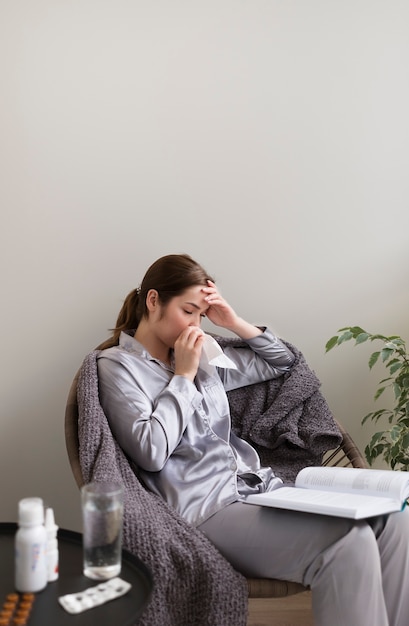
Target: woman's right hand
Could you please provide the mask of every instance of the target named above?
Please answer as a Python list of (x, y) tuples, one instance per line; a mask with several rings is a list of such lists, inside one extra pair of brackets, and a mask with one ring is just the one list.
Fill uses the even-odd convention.
[(193, 382), (198, 369), (204, 338), (204, 333), (198, 326), (189, 326), (183, 330), (175, 342), (174, 346), (175, 368), (175, 374), (178, 375), (184, 376)]

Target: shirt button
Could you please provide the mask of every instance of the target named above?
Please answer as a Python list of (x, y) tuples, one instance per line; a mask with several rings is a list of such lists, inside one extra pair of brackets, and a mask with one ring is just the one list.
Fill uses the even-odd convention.
[(237, 467), (236, 463), (232, 462), (234, 463), (231, 463), (231, 466), (230, 466), (233, 471), (237, 469)]

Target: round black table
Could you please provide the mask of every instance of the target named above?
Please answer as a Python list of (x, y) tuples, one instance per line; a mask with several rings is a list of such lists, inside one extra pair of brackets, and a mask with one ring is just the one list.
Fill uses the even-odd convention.
[[(133, 585), (126, 595), (79, 614), (72, 615), (65, 611), (57, 600), (59, 596), (84, 590), (99, 583), (82, 575), (82, 534), (59, 528), (58, 535), (59, 557), (59, 580), (50, 582), (44, 590), (36, 594), (29, 620), (29, 626), (42, 626), (46, 624), (62, 626), (88, 626), (98, 624), (98, 626), (132, 626), (142, 613), (148, 602), (153, 588), (152, 576), (148, 568), (138, 559), (127, 551), (123, 549), (122, 558), (122, 569), (119, 577)], [(13, 523), (0, 523), (0, 609), (7, 595), (15, 592), (14, 583), (14, 537), (18, 526)]]

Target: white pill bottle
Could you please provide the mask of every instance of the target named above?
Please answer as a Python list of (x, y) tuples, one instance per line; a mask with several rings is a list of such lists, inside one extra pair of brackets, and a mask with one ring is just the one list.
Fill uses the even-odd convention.
[(15, 587), (17, 591), (24, 593), (34, 593), (40, 591), (46, 587), (48, 578), (46, 550), (47, 542), (47, 533), (44, 524), (44, 508), (42, 499), (32, 497), (20, 500), (18, 507), (18, 529), (15, 536)]

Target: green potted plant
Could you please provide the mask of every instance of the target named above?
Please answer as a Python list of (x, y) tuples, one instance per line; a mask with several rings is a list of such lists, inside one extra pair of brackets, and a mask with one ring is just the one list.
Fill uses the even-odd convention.
[(409, 358), (404, 340), (396, 335), (388, 337), (380, 334), (372, 334), (357, 326), (341, 328), (326, 344), (326, 352), (350, 340), (354, 340), (356, 345), (374, 341), (381, 343), (380, 348), (371, 354), (368, 363), (370, 371), (378, 361), (383, 363), (389, 375), (378, 383), (378, 387), (374, 396), (376, 401), (388, 387), (393, 390), (394, 406), (373, 411), (363, 417), (362, 425), (369, 419), (376, 423), (381, 419), (389, 423), (389, 427), (374, 434), (365, 449), (365, 456), (370, 466), (379, 457), (383, 458), (392, 469), (409, 471)]

